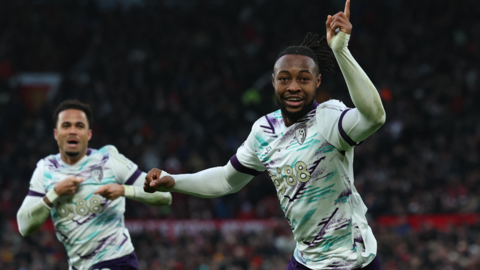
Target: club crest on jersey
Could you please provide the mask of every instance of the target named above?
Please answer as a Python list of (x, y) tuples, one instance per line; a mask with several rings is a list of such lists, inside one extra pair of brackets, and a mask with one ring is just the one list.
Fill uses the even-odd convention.
[(89, 172), (91, 173), (91, 177), (97, 182), (100, 183), (103, 178), (103, 171), (102, 167), (95, 167)]
[(295, 137), (298, 143), (301, 145), (303, 144), (306, 138), (307, 132), (307, 130), (306, 125), (302, 124), (303, 125), (298, 125), (295, 129)]

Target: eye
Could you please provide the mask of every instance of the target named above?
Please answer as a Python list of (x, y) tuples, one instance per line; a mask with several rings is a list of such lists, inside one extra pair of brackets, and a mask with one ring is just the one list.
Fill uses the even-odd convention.
[(282, 77), (278, 78), (278, 80), (284, 82), (288, 80), (288, 77)]
[(81, 129), (85, 128), (85, 125), (81, 124), (79, 124), (78, 123), (77, 128)]
[(310, 78), (306, 77), (304, 77), (300, 79), (302, 82), (306, 82), (310, 81)]

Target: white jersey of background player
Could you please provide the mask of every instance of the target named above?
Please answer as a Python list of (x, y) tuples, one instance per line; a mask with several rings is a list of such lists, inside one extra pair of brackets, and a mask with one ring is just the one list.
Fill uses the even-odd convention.
[[(64, 245), (68, 253), (70, 269), (114, 269), (117, 264), (129, 265), (131, 269), (138, 269), (138, 263), (128, 231), (124, 225), (125, 197), (133, 199), (154, 206), (171, 203), (171, 193), (160, 193), (156, 195), (145, 193), (142, 188), (146, 174), (138, 170), (138, 166), (120, 154), (114, 146), (109, 145), (97, 150), (87, 149), (88, 142), (91, 137), (91, 113), (88, 106), (77, 101), (67, 100), (59, 105), (54, 116), (57, 123), (54, 133), (59, 146), (60, 153), (48, 156), (40, 160), (30, 182), (30, 190), (17, 215), (19, 231), (23, 236), (28, 235), (39, 229), (50, 213), (54, 224), (57, 237)], [(98, 267), (93, 265), (103, 263)]]
[(315, 91), (322, 81), (320, 73), (330, 70), (334, 60), (332, 53), (321, 49), (326, 40), (308, 35), (303, 45), (290, 47), (280, 54), (275, 64), (272, 81), (277, 99), (282, 109), (265, 116), (256, 121), (246, 141), (225, 166), (208, 169), (194, 174), (180, 175), (171, 175), (158, 169), (153, 169), (148, 173), (144, 188), (148, 192), (159, 190), (175, 191), (202, 197), (216, 197), (238, 191), (258, 173), (267, 170), (276, 188), (280, 203), (297, 242), (296, 249), (286, 269), (379, 269), (379, 263), (376, 257), (376, 242), (365, 216), (367, 209), (355, 188), (353, 182), (353, 147), (377, 130), (385, 122), (385, 114), (379, 95), (369, 79), (351, 55), (347, 47), (352, 27), (349, 21), (350, 4), (347, 0), (345, 10), (327, 18), (327, 34), (326, 41), (331, 48), (346, 81), (355, 109), (347, 109), (343, 103), (333, 100), (317, 105), (314, 100)]

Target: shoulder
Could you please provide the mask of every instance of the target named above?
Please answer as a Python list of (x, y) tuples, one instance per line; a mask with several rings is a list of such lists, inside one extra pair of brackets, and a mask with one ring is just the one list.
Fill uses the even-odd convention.
[(112, 145), (106, 145), (101, 148), (97, 150), (91, 150), (93, 151), (92, 154), (97, 154), (95, 153), (101, 154), (105, 156), (107, 156), (118, 155), (119, 153), (116, 147)]
[(280, 110), (277, 110), (261, 117), (254, 123), (252, 127), (252, 131), (256, 133), (263, 133), (274, 134), (276, 129), (277, 130), (282, 124), (283, 126), (284, 121)]
[(349, 109), (342, 101), (333, 99), (322, 103), (318, 106), (316, 114), (317, 115), (317, 119), (332, 118), (336, 118), (340, 117), (341, 113), (348, 109)]
[(324, 110), (326, 111), (331, 110), (342, 111), (346, 109), (347, 109), (347, 107), (343, 102), (339, 100), (332, 99), (319, 104), (317, 111), (321, 111)]
[(52, 155), (54, 154), (50, 155), (49, 155), (39, 160), (36, 165), (37, 165), (37, 168), (42, 168), (46, 166), (50, 166), (59, 167), (60, 155), (61, 154)]

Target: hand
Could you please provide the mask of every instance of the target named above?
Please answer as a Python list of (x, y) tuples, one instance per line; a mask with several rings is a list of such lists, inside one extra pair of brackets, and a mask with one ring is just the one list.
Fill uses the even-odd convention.
[(113, 184), (109, 184), (99, 187), (98, 190), (93, 193), (97, 194), (105, 198), (110, 200), (114, 200), (120, 197), (125, 195), (125, 189), (123, 185), (115, 184), (111, 183)]
[(64, 196), (71, 195), (76, 193), (79, 187), (80, 183), (82, 183), (85, 179), (73, 176), (65, 179), (61, 181), (55, 185), (54, 189), (58, 196)]
[(145, 178), (144, 189), (145, 192), (149, 193), (153, 193), (160, 190), (160, 189), (167, 188), (172, 188), (175, 184), (174, 178), (168, 175), (160, 178), (160, 176), (162, 172), (162, 170), (155, 168), (151, 170), (150, 170)]
[(350, 18), (350, 0), (347, 0), (345, 6), (344, 12), (341, 12), (341, 11), (336, 14), (332, 16), (328, 15), (326, 23), (327, 41), (330, 45), (330, 42), (333, 36), (337, 34), (336, 30), (338, 29), (343, 32), (347, 34), (351, 34), (352, 30), (352, 25), (349, 20)]

